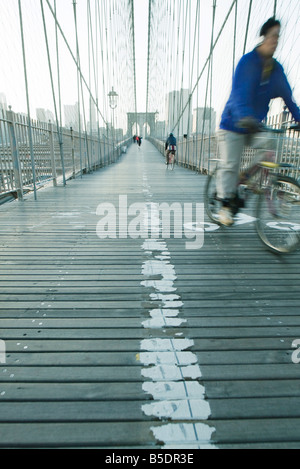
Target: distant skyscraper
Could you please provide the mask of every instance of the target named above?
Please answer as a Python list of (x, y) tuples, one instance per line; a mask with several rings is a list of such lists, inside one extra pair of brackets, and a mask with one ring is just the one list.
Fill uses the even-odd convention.
[(50, 121), (52, 123), (56, 122), (55, 121), (53, 113), (50, 110), (42, 108), (37, 108), (36, 111), (37, 120), (41, 122), (45, 122), (47, 123)]
[[(213, 135), (216, 130), (216, 112), (213, 108), (207, 107), (206, 109), (202, 107), (199, 107), (193, 110), (193, 128), (192, 132), (195, 134), (202, 134), (202, 131), (205, 135), (209, 135), (210, 131)], [(204, 126), (202, 125), (204, 121)]]
[(68, 128), (72, 127), (74, 131), (79, 131), (79, 106), (77, 101), (74, 105), (64, 105), (65, 122), (65, 126)]
[(5, 110), (7, 110), (7, 102), (6, 95), (4, 93), (0, 93), (0, 109)]
[[(173, 130), (177, 137), (182, 136), (185, 134), (191, 133), (192, 129), (192, 116), (190, 108), (190, 105), (187, 105), (189, 98), (189, 91), (186, 89), (182, 89), (179, 91), (173, 91), (169, 93), (166, 97), (166, 121), (167, 129), (168, 133)], [(178, 124), (177, 123), (180, 116), (186, 105), (186, 108)]]

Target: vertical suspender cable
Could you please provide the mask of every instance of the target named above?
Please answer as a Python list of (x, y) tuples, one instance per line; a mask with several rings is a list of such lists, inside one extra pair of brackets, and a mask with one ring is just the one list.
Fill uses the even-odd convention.
[(57, 129), (60, 149), (60, 153), (62, 169), (63, 183), (65, 186), (66, 184), (65, 169), (64, 164), (63, 143), (61, 129), (59, 125), (59, 124), (56, 101), (55, 94), (53, 78), (51, 62), (50, 55), (49, 47), (45, 17), (43, 4), (43, 0), (40, 0), (42, 14), (44, 30), (45, 40), (47, 52), (49, 70), (51, 83), (52, 92), (56, 119)]
[[(197, 102), (196, 109), (197, 107), (196, 116), (196, 153), (195, 151), (196, 157), (196, 161), (193, 162), (193, 166), (195, 170), (197, 167), (198, 144), (198, 134), (199, 114), (199, 110), (198, 112), (199, 104), (199, 86), (197, 86), (197, 91), (196, 104)], [(201, 9), (200, 0), (197, 0), (197, 5), (199, 8), (199, 12), (198, 29), (197, 33), (198, 35), (198, 39), (197, 48), (198, 52), (197, 57), (197, 76), (199, 76), (199, 69), (200, 49), (200, 38), (201, 22), (200, 24), (201, 16)]]
[(277, 0), (274, 0), (274, 10), (273, 15), (275, 19), (277, 12)]
[[(87, 89), (90, 94), (92, 99), (96, 106), (96, 102), (82, 73), (79, 65), (66, 38), (64, 33), (58, 21), (54, 11), (49, 1), (50, 0), (45, 0), (52, 15), (55, 21), (63, 39), (76, 66), (79, 72), (81, 79), (81, 80), (85, 85)], [(105, 119), (100, 110), (99, 108), (98, 110), (105, 124), (107, 124), (106, 120)]]
[(34, 197), (37, 201), (36, 180), (35, 166), (33, 146), (32, 131), (31, 120), (30, 109), (29, 96), (28, 85), (27, 70), (26, 63), (25, 46), (23, 26), (22, 11), (21, 0), (19, 0), (19, 14), (21, 34), (22, 44), (23, 59), (24, 71), (25, 84), (26, 92), (27, 107), (28, 119), (28, 131), (30, 150), (31, 161), (33, 181), (34, 193)]
[[(211, 123), (212, 117), (212, 104), (213, 84), (213, 52), (212, 50), (211, 58), (211, 62), (210, 83), (210, 94), (209, 121), (209, 138), (208, 143), (209, 141), (208, 152), (208, 174), (210, 171), (210, 164), (211, 144), (211, 127), (212, 121)], [(215, 17), (217, 2), (217, 0), (214, 0), (214, 4), (213, 9), (214, 7), (213, 20), (213, 24), (212, 29), (213, 27), (213, 32), (214, 34)]]
[[(59, 118), (60, 126), (61, 128), (62, 126), (62, 105), (61, 96), (60, 77), (60, 67), (59, 56), (58, 37), (58, 29), (56, 21), (55, 23), (55, 27), (56, 45), (57, 65), (57, 72), (58, 84), (59, 104), (59, 112), (60, 120)], [(56, 0), (54, 0), (54, 6), (55, 16), (57, 16)]]
[[(80, 93), (80, 73), (78, 65), (77, 67), (77, 89), (78, 109), (78, 123), (79, 141), (79, 145), (80, 165), (80, 173), (81, 179), (83, 176), (83, 168), (82, 149), (82, 145), (81, 124), (81, 108), (80, 104), (81, 100)], [(79, 53), (78, 46), (76, 43), (76, 57), (77, 65), (79, 62)], [(74, 6), (75, 0), (73, 0), (73, 8)]]
[(248, 34), (250, 21), (251, 16), (252, 6), (253, 0), (250, 0), (248, 14), (247, 24), (246, 28), (245, 37), (244, 45), (243, 54), (245, 54), (247, 45)]
[[(186, 6), (186, 10), (185, 14), (182, 15), (183, 21), (183, 28), (182, 49), (182, 63), (181, 68), (182, 66), (181, 86), (180, 97), (179, 110), (178, 115), (179, 113), (183, 107), (183, 89), (184, 75), (185, 55), (185, 51), (187, 32), (188, 14), (189, 5), (190, 1), (188, 0), (187, 1)], [(184, 130), (184, 119), (182, 119), (181, 127), (182, 131), (182, 135), (186, 134), (187, 133), (187, 129)], [(185, 161), (186, 159), (186, 151), (185, 153)], [(184, 21), (184, 17), (185, 19), (185, 24)]]
[[(151, 41), (151, 26), (152, 6), (152, 0), (149, 0), (148, 7), (148, 43), (147, 64), (147, 81), (146, 102), (146, 123), (148, 120), (148, 115), (149, 95), (150, 75), (150, 61)], [(146, 128), (147, 130), (147, 125)]]
[[(191, 94), (190, 95), (189, 99), (186, 104), (182, 111), (181, 115), (179, 116), (178, 120), (174, 126), (175, 129), (177, 125), (189, 103), (189, 102), (193, 95), (196, 89), (205, 70), (210, 60), (210, 54), (205, 63), (200, 74), (197, 79)], [(233, 1), (226, 16), (219, 32), (215, 41), (214, 42), (211, 53), (212, 53), (218, 43), (225, 26), (231, 14), (232, 10), (235, 5), (237, 1), (238, 0), (233, 0)]]
[[(131, 0), (131, 11), (132, 31), (132, 41), (133, 57), (133, 61), (134, 81), (134, 104), (136, 119), (136, 136), (137, 134), (137, 94), (136, 73), (136, 64), (135, 43), (135, 23), (134, 25), (135, 20), (134, 5), (134, 0)], [(130, 130), (129, 128), (128, 131)]]
[[(82, 104), (83, 114), (85, 133), (86, 150), (87, 158), (87, 168), (89, 172), (90, 170), (90, 165), (89, 152), (87, 134), (86, 118), (84, 100), (83, 90), (82, 77), (82, 73), (80, 73), (80, 84), (81, 94)], [(78, 67), (79, 71), (81, 71), (81, 67), (79, 50), (78, 33), (77, 23), (76, 0), (73, 0), (74, 21), (75, 23), (76, 45), (77, 53), (78, 57), (77, 58)]]
[[(195, 18), (194, 29), (194, 38), (193, 47), (192, 62), (190, 75), (189, 86), (189, 94), (191, 91), (192, 87), (192, 83), (194, 71), (195, 56), (197, 43), (197, 33), (199, 29), (199, 27), (197, 28), (198, 23), (200, 22), (198, 18), (199, 18), (200, 3), (197, 1)], [(189, 110), (189, 119), (190, 119), (192, 112), (191, 114), (192, 108), (192, 102), (190, 99)], [(192, 149), (193, 153), (193, 159), (195, 154), (194, 147), (194, 134), (193, 136), (193, 145)], [(193, 114), (192, 116), (192, 134), (193, 132)], [(190, 27), (190, 36), (192, 33), (191, 28), (191, 24)], [(198, 111), (196, 111), (196, 116), (198, 115)], [(190, 133), (189, 132), (190, 128), (188, 131), (188, 135)], [(199, 55), (199, 49), (198, 51), (198, 57)], [(197, 128), (196, 130), (195, 134), (196, 132), (197, 134)], [(197, 104), (196, 108), (199, 105)], [(190, 41), (191, 43), (191, 39), (190, 37)], [(198, 104), (198, 99), (197, 102)]]
[(214, 0), (213, 3), (213, 10), (212, 27), (211, 40), (209, 61), (207, 75), (207, 82), (206, 89), (205, 102), (203, 115), (202, 130), (201, 142), (200, 153), (199, 168), (197, 169), (201, 170), (202, 163), (203, 149), (204, 135), (205, 127), (206, 109), (207, 105), (207, 101), (209, 82), (212, 71), (212, 66), (213, 48), (214, 30), (215, 20), (216, 0)]
[[(92, 44), (91, 46), (92, 39), (91, 34), (92, 36), (92, 26), (90, 23), (91, 18), (90, 5), (90, 0), (88, 0), (87, 3), (87, 26), (88, 34), (88, 59), (89, 79), (89, 88), (92, 89), (91, 84), (91, 50)], [(92, 100), (90, 95), (89, 100), (89, 111), (90, 129), (91, 148), (93, 148), (92, 131)], [(90, 163), (93, 165), (93, 162)]]
[(234, 29), (234, 33), (233, 50), (233, 74), (234, 76), (235, 68), (235, 64), (236, 46), (236, 40), (237, 22), (238, 5), (236, 2), (235, 9), (235, 14)]
[[(100, 31), (100, 27), (98, 30), (98, 18), (99, 20), (98, 11), (98, 3), (96, 0), (95, 5), (95, 10), (96, 38), (96, 81), (95, 85), (96, 91), (96, 99), (97, 107), (96, 105), (97, 109), (99, 105), (99, 64), (98, 43), (98, 34)], [(98, 142), (98, 166), (100, 169), (102, 158), (102, 150), (100, 132), (100, 126), (98, 108), (97, 110), (97, 115), (96, 122), (97, 126)]]
[[(104, 41), (104, 31), (103, 26), (101, 20), (101, 8), (98, 1), (97, 0), (98, 10), (99, 31), (100, 44), (101, 46), (101, 58), (102, 68), (104, 65), (104, 45), (103, 47)], [(104, 110), (103, 108), (104, 114), (106, 110), (107, 112), (107, 104), (105, 98), (105, 75), (106, 74), (102, 73), (102, 82), (103, 98), (103, 102)], [(104, 161), (106, 164), (106, 141), (104, 137)], [(103, 3), (101, 3), (102, 8), (103, 10)], [(104, 120), (105, 126), (106, 124)]]

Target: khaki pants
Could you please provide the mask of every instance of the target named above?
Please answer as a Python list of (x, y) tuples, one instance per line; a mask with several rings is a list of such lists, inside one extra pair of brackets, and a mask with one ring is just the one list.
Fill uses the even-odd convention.
[(249, 167), (260, 161), (264, 160), (270, 160), (270, 151), (273, 156), (277, 146), (277, 139), (276, 135), (269, 132), (262, 132), (252, 135), (246, 135), (224, 130), (220, 130), (218, 133), (219, 148), (221, 161), (217, 175), (218, 197), (222, 199), (229, 199), (235, 196), (239, 178), (239, 173), (243, 151), (245, 146), (250, 146), (257, 151), (253, 159), (249, 164)]

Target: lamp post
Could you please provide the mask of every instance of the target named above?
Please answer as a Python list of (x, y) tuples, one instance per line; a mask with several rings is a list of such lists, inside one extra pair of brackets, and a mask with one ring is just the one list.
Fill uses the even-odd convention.
[(112, 110), (112, 120), (113, 138), (113, 149), (115, 145), (115, 137), (114, 118), (114, 112), (118, 104), (118, 95), (114, 89), (114, 87), (112, 87), (112, 89), (109, 93), (108, 95), (109, 99), (109, 105)]

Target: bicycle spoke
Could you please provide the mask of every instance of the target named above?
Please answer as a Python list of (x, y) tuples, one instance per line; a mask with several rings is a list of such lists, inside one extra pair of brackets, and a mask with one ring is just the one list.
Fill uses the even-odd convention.
[(298, 248), (300, 241), (300, 188), (296, 180), (283, 176), (278, 176), (278, 179), (272, 183), (271, 189), (267, 189), (260, 195), (257, 208), (257, 230), (260, 237), (265, 244), (272, 250), (279, 253), (286, 253), (291, 252)]

